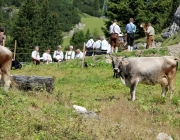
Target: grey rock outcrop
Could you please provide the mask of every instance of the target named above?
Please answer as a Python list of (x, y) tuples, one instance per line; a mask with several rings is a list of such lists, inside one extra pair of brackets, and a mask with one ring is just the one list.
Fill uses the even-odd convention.
[(23, 76), (15, 75), (11, 75), (12, 86), (17, 88), (18, 89), (27, 91), (30, 90), (35, 90), (33, 89), (39, 90), (44, 89), (48, 92), (51, 92), (54, 88), (54, 78), (49, 76), (50, 77), (45, 76), (47, 77), (37, 76)]
[(168, 38), (174, 34), (176, 34), (180, 29), (180, 6), (179, 6), (176, 11), (174, 15), (173, 22), (172, 24), (162, 35), (163, 38)]

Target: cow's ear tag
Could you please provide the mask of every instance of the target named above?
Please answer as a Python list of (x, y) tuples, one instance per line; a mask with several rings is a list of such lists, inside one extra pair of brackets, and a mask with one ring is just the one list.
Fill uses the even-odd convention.
[(124, 60), (122, 62), (123, 65), (128, 65), (130, 63), (128, 61)]

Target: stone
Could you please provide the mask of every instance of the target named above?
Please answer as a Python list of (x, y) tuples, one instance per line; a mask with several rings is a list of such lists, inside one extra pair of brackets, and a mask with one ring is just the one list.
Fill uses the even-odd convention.
[(169, 135), (163, 132), (160, 132), (157, 137), (156, 139), (159, 140), (173, 140), (172, 137), (168, 136)]
[(173, 22), (171, 26), (161, 35), (163, 38), (168, 38), (173, 35), (177, 33), (178, 33), (178, 32), (180, 28), (180, 4), (176, 11), (174, 15)]
[(11, 83), (12, 87), (16, 87), (18, 89), (27, 91), (30, 90), (37, 90), (46, 89), (47, 92), (51, 92), (54, 88), (54, 78), (50, 76), (49, 77), (35, 76), (24, 76), (14, 75), (9, 76), (11, 77)]

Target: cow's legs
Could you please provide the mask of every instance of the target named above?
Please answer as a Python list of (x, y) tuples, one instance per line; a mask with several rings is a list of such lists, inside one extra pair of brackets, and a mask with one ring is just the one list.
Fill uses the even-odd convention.
[(175, 88), (175, 83), (176, 71), (176, 67), (174, 68), (173, 69), (168, 75), (169, 80), (170, 94), (170, 99), (172, 99)]
[(10, 82), (10, 77), (9, 73), (3, 73), (2, 75), (4, 83), (4, 90), (7, 91), (9, 89), (11, 81)]
[(2, 78), (4, 83), (4, 90), (7, 91), (9, 89), (11, 81), (10, 80), (10, 73), (8, 72), (10, 72), (12, 60), (10, 59), (6, 61), (1, 67), (2, 74)]
[(135, 99), (135, 93), (138, 82), (133, 82), (130, 87), (131, 100), (134, 101)]
[(166, 93), (168, 90), (168, 82), (167, 78), (163, 77), (161, 82), (162, 92), (162, 97), (165, 97)]
[(174, 93), (175, 87), (175, 78), (173, 78), (170, 82), (169, 84), (170, 88), (170, 99), (172, 99)]

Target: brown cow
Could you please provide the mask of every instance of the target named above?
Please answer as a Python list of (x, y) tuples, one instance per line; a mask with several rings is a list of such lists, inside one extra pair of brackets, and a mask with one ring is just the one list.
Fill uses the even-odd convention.
[(5, 47), (0, 45), (0, 63), (1, 77), (3, 81), (4, 86), (4, 90), (8, 90), (10, 86), (11, 81), (10, 80), (10, 73), (12, 61), (12, 53), (9, 49)]
[(113, 60), (115, 73), (116, 72), (121, 75), (120, 76), (121, 80), (126, 86), (130, 88), (131, 100), (135, 101), (135, 91), (137, 86), (139, 82), (151, 85), (160, 84), (162, 88), (162, 96), (164, 97), (166, 93), (168, 90), (168, 85), (170, 89), (170, 97), (172, 100), (174, 89), (175, 91), (175, 83), (174, 85), (178, 64), (177, 60), (179, 60), (179, 59), (173, 56), (164, 56), (162, 57), (131, 57), (127, 58), (119, 57), (114, 57)]

